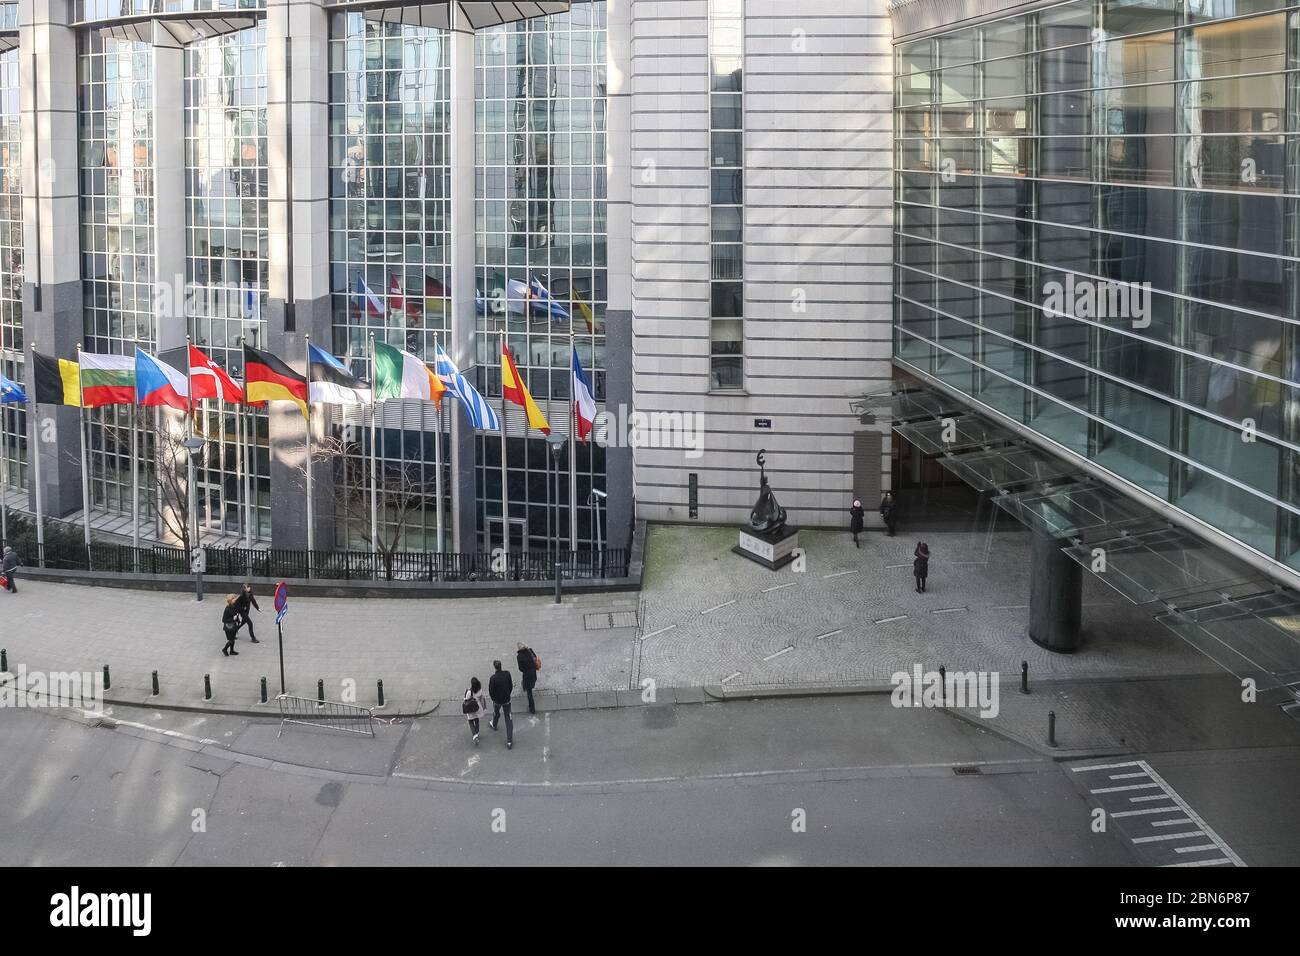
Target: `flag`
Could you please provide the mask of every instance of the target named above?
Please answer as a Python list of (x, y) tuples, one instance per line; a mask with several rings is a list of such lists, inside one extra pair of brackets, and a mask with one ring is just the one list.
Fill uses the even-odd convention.
[(295, 372), (279, 358), (267, 352), (263, 352), (244, 344), (244, 359), (245, 395), (249, 404), (267, 401), (291, 401), (296, 403), (303, 415), (307, 417), (308, 384), (305, 377)]
[(594, 426), (594, 420), (597, 410), (591, 387), (590, 379), (581, 364), (576, 347), (572, 351), (572, 392), (576, 438), (585, 443)]
[(398, 312), (402, 311), (404, 303), (404, 294), (398, 277), (394, 274), (390, 273), (388, 307), (391, 312)]
[(488, 302), (481, 289), (476, 288), (475, 292), (476, 298), (476, 310), (478, 315), (488, 315), (490, 311)]
[(339, 405), (363, 405), (372, 403), (372, 391), (359, 380), (335, 357), (314, 345), (309, 345), (309, 402)]
[(376, 318), (382, 318), (386, 315), (383, 301), (370, 290), (362, 275), (358, 274), (355, 286), (355, 294), (359, 300), (359, 309), (365, 310), (369, 316)]
[(26, 403), (28, 399), (24, 389), (17, 383), (0, 374), (0, 404), (21, 403)]
[(526, 314), (529, 308), (529, 301), (532, 296), (531, 287), (518, 280), (512, 279), (507, 282), (506, 290), (507, 304), (507, 312)]
[(122, 404), (129, 405), (134, 404), (136, 399), (135, 378), (135, 360), (130, 356), (81, 352), (79, 356), (82, 404), (88, 408)]
[(447, 387), (429, 369), (427, 365), (415, 356), (384, 343), (375, 343), (374, 397), (376, 401), (411, 398), (440, 403)]
[[(441, 281), (431, 276), (426, 276), (425, 283), (425, 307), (426, 313), (444, 314), (448, 297), (448, 291)], [(476, 303), (477, 301), (477, 289), (476, 291)]]
[(591, 306), (581, 296), (575, 289), (571, 294), (573, 296), (571, 303), (583, 317), (589, 333), (594, 333), (594, 315)]
[(187, 412), (191, 409), (187, 376), (137, 347), (135, 357), (135, 402), (143, 407), (164, 406)]
[(566, 322), (570, 321), (570, 316), (560, 303), (552, 299), (548, 291), (535, 276), (530, 278), (529, 289), (534, 311), (549, 315), (553, 321)]
[(499, 430), (501, 425), (497, 414), (476, 389), (465, 379), (449, 356), (448, 356), (438, 344), (435, 365), (436, 373), (443, 383), (448, 394), (460, 401), (472, 425), (477, 429), (489, 431)]
[(502, 382), (503, 398), (525, 409), (529, 428), (537, 429), (546, 435), (550, 435), (551, 427), (537, 406), (518, 372), (508, 347), (503, 340), (502, 353)]
[(245, 399), (242, 388), (233, 380), (229, 374), (198, 348), (192, 345), (189, 348), (189, 360), (193, 399), (216, 398), (231, 403), (243, 403)]
[(59, 359), (33, 352), (33, 372), (35, 399), (37, 403), (76, 406), (80, 406), (80, 389), (79, 368), (76, 362), (65, 359)]

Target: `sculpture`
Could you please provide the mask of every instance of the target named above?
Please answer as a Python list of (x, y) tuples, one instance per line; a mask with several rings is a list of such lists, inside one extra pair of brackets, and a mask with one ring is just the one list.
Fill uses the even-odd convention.
[(779, 532), (784, 528), (786, 520), (786, 511), (778, 503), (765, 475), (765, 449), (760, 451), (756, 457), (756, 461), (760, 468), (760, 484), (759, 495), (749, 517), (749, 527), (756, 532), (771, 534)]

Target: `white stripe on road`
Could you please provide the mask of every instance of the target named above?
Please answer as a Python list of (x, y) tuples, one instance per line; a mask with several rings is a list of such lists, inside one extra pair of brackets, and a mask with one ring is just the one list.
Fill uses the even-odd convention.
[(941, 614), (965, 612), (969, 609), (966, 607), (955, 607), (951, 608), (936, 609), (931, 611), (932, 614)]
[(861, 569), (853, 569), (850, 570), (823, 575), (823, 579), (833, 578), (848, 575), (860, 573)]
[(1160, 785), (1156, 783), (1146, 783), (1093, 789), (1089, 792), (1096, 794), (1122, 792), (1145, 789), (1158, 788)]
[(1210, 860), (1196, 860), (1170, 864), (1164, 864), (1165, 867), (1190, 867), (1213, 866), (1228, 864), (1231, 865), (1232, 861), (1227, 858), (1219, 858)]
[(734, 679), (741, 676), (742, 672), (736, 671), (721, 680), (721, 684), (725, 684)]
[(673, 624), (662, 628), (642, 637), (641, 640), (644, 641), (669, 631), (677, 627), (677, 624)]
[(842, 629), (838, 629), (830, 632), (825, 633), (818, 636), (815, 639), (819, 641), (842, 633)]
[(761, 593), (767, 593), (796, 585), (799, 582), (791, 582), (783, 584), (777, 585), (767, 588), (762, 589)]
[(887, 618), (874, 621), (875, 624), (883, 624), (906, 619), (909, 615), (901, 615)]
[(1192, 821), (1186, 817), (1180, 817), (1169, 820), (1154, 821), (1150, 822), (1152, 827), (1158, 827), (1175, 825), (1191, 823)]
[(1208, 851), (1221, 849), (1217, 844), (1211, 843), (1188, 847), (1181, 847), (1175, 848), (1175, 852), (1180, 853), (1187, 853)]
[(1177, 804), (1182, 807), (1188, 817), (1212, 840), (1217, 848), (1237, 866), (1242, 867), (1247, 866), (1244, 862), (1218, 835), (1164, 780), (1159, 774), (1144, 761), (1140, 762), (1153, 780), (1157, 781)]
[(794, 650), (794, 645), (789, 645), (778, 651), (761, 659), (765, 662), (773, 660), (773, 659)]
[(1168, 799), (1168, 795), (1161, 793), (1163, 794), (1135, 797), (1130, 797), (1130, 802), (1146, 802), (1150, 801)]
[(1201, 836), (1204, 836), (1204, 832), (1200, 830), (1195, 830), (1179, 833), (1160, 834), (1153, 836), (1133, 838), (1132, 842), (1136, 844), (1157, 842)]
[(736, 604), (737, 602), (734, 598), (733, 600), (714, 606), (700, 612), (701, 616), (706, 615), (714, 611)]
[(1098, 770), (1107, 770), (1134, 767), (1140, 765), (1135, 761), (1129, 762), (1099, 765), (1079, 766), (1071, 768), (1074, 772), (1082, 772)]
[(1112, 813), (1109, 815), (1116, 818), (1122, 817), (1157, 814), (1175, 812), (1181, 812), (1181, 808), (1175, 805), (1174, 806), (1122, 811)]
[(1117, 774), (1110, 774), (1108, 779), (1115, 780), (1143, 778), (1147, 776), (1145, 772)]

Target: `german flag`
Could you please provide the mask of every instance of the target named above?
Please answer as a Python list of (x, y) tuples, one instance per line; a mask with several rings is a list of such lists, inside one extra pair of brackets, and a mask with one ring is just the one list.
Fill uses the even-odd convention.
[(77, 362), (48, 356), (33, 351), (33, 364), (35, 401), (38, 403), (59, 405), (80, 406), (80, 370)]
[(269, 353), (260, 351), (244, 344), (244, 359), (245, 395), (250, 404), (268, 401), (291, 401), (297, 404), (303, 415), (307, 417), (308, 386), (307, 379), (294, 371), (283, 361)]

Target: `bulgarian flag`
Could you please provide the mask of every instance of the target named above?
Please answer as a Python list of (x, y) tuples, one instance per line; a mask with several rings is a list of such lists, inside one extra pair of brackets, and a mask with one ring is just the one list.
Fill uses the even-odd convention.
[(434, 402), (440, 406), (446, 387), (421, 360), (411, 354), (384, 343), (375, 343), (374, 401), (411, 398)]
[(110, 405), (130, 405), (136, 402), (135, 380), (136, 376), (134, 356), (80, 352), (79, 360), (82, 403), (83, 407), (92, 408)]
[(551, 429), (548, 422), (539, 409), (521, 378), (508, 348), (505, 344), (503, 336), (502, 349), (502, 378), (503, 398), (525, 409), (529, 427), (536, 429), (549, 436)]

